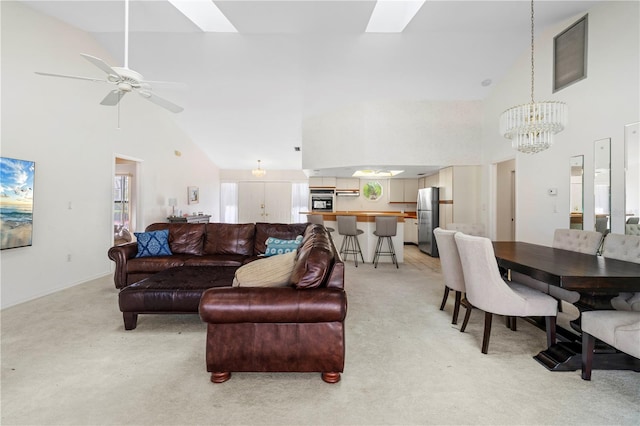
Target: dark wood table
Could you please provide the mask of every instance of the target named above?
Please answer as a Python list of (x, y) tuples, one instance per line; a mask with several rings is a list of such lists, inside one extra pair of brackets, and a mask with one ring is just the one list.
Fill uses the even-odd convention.
[[(603, 309), (611, 309), (610, 300), (620, 292), (640, 292), (640, 264), (612, 259), (523, 242), (493, 242), (495, 255), (500, 268), (520, 272), (545, 283), (580, 293), (580, 300), (574, 305), (581, 311)], [(558, 371), (573, 371), (581, 368), (581, 356), (580, 336), (573, 333), (558, 333), (566, 339), (539, 353), (534, 358), (551, 370)], [(640, 370), (640, 361), (623, 353), (614, 350), (607, 346), (599, 346), (594, 353), (594, 368), (601, 369), (611, 368)], [(580, 332), (580, 318), (571, 324), (575, 330)]]

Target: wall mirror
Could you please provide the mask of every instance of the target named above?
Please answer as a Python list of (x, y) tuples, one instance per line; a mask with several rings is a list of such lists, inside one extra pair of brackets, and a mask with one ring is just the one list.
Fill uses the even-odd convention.
[(583, 230), (583, 193), (584, 183), (583, 179), (584, 163), (584, 156), (580, 155), (571, 157), (570, 162), (570, 167), (571, 171), (570, 176), (570, 228)]
[(625, 223), (625, 234), (640, 235), (640, 138), (640, 122), (625, 126)]
[(610, 183), (611, 179), (610, 174), (610, 165), (611, 159), (610, 152), (611, 144), (609, 138), (594, 141), (594, 164), (595, 168), (594, 179), (594, 196), (595, 230), (604, 234), (610, 230), (610, 210), (611, 212)]

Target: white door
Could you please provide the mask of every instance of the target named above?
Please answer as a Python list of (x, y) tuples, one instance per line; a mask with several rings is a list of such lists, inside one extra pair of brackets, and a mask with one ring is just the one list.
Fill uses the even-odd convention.
[(264, 182), (239, 182), (238, 187), (238, 223), (247, 223), (264, 222), (265, 199), (264, 197), (265, 191)]
[(257, 222), (280, 223), (291, 223), (292, 210), (291, 195), (291, 182), (239, 182), (238, 187), (238, 217), (239, 223), (253, 223)]
[(265, 216), (263, 220), (264, 222), (275, 223), (291, 223), (292, 211), (292, 200), (291, 182), (265, 182), (265, 191), (264, 195), (265, 205)]

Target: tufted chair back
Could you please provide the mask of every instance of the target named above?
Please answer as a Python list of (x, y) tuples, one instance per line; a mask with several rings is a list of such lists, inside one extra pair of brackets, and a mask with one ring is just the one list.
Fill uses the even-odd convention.
[(572, 229), (556, 229), (554, 234), (553, 247), (555, 248), (578, 252), (588, 254), (596, 255), (601, 244), (602, 240), (602, 233), (594, 231), (588, 231)]
[(625, 234), (630, 235), (640, 236), (640, 224), (631, 224), (627, 223), (625, 226)]
[(629, 262), (640, 263), (640, 235), (631, 235), (613, 234), (609, 233), (604, 240), (603, 252), (602, 253), (603, 257), (621, 260)]
[(450, 223), (446, 225), (446, 229), (461, 232), (468, 235), (485, 237), (486, 236), (485, 232), (485, 228), (484, 224), (480, 223)]

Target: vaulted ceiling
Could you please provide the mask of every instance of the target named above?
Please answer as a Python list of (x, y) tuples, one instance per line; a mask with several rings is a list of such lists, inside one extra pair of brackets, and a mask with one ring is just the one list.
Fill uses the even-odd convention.
[[(252, 169), (259, 158), (266, 169), (296, 170), (302, 168), (301, 153), (294, 150), (297, 145), (303, 148), (302, 123), (304, 117), (360, 102), (388, 100), (477, 100), (486, 97), (520, 55), (527, 53), (529, 48), (530, 2), (523, 1), (427, 1), (401, 34), (372, 34), (364, 32), (376, 1), (214, 1), (236, 28), (239, 33), (204, 33), (166, 0), (131, 1), (130, 9), (129, 66), (150, 80), (180, 81), (186, 84), (186, 88), (154, 87), (154, 92), (184, 107), (184, 111), (176, 115), (167, 112), (215, 163), (226, 169)], [(122, 66), (124, 62), (124, 1), (39, 1), (23, 0), (24, 4), (90, 33), (119, 62), (111, 66)], [(559, 1), (536, 1), (536, 32), (585, 11), (600, 1)], [(46, 71), (78, 75), (90, 70), (95, 77), (104, 77), (96, 67), (79, 70), (60, 64), (60, 69)], [(492, 84), (482, 85), (484, 80), (491, 80)]]

